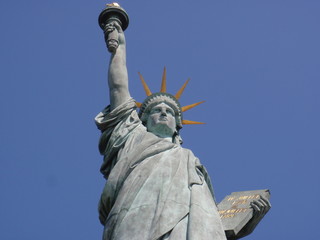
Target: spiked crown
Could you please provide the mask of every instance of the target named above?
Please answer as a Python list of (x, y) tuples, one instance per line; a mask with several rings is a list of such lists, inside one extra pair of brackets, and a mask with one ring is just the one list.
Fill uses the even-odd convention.
[(189, 105), (181, 107), (179, 100), (182, 94), (190, 79), (187, 80), (175, 95), (170, 94), (166, 92), (166, 68), (164, 68), (160, 92), (154, 93), (151, 92), (142, 75), (139, 72), (139, 76), (147, 96), (143, 103), (136, 102), (136, 106), (140, 108), (139, 115), (140, 119), (145, 125), (147, 120), (150, 112), (153, 107), (161, 103), (165, 103), (171, 107), (175, 112), (176, 122), (178, 130), (182, 128), (182, 125), (191, 124), (205, 124), (202, 122), (197, 122), (188, 120), (184, 120), (182, 113), (204, 102), (204, 101), (199, 102)]

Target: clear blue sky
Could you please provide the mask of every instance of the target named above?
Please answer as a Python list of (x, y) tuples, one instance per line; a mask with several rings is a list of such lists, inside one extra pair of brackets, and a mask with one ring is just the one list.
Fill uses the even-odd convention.
[[(131, 95), (138, 101), (143, 101), (144, 94), (137, 72), (141, 71), (153, 92), (159, 89), (163, 66), (167, 67), (168, 91), (175, 93), (187, 78), (192, 78), (181, 100), (182, 106), (202, 100), (207, 102), (185, 114), (186, 119), (206, 122), (206, 125), (187, 126), (181, 131), (185, 147), (190, 148), (207, 168), (212, 179), (218, 202), (233, 191), (261, 189), (270, 188), (272, 195), (272, 208), (248, 240), (291, 239), (318, 239), (320, 183), (319, 170), (320, 150), (320, 95), (320, 31), (320, 2), (316, 0), (225, 0), (126, 1), (119, 1), (129, 14), (131, 22), (126, 32), (127, 44), (127, 57)], [(97, 203), (105, 181), (99, 171), (102, 158), (98, 152), (99, 133), (92, 118), (108, 103), (107, 72), (109, 57), (97, 19), (106, 1), (17, 0), (0, 2), (1, 13), (0, 18), (1, 35), (0, 40), (0, 98), (1, 114), (0, 137), (0, 240), (74, 240), (101, 239), (102, 227), (98, 220)]]

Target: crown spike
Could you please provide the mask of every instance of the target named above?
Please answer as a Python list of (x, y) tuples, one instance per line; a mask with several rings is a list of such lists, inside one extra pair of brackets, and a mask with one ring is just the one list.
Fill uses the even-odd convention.
[(206, 124), (203, 122), (199, 122), (187, 120), (182, 120), (182, 124), (184, 125), (197, 124)]
[(195, 107), (196, 106), (197, 106), (202, 103), (206, 101), (200, 101), (202, 102), (198, 102), (190, 105), (185, 106), (181, 108), (182, 110), (182, 112), (188, 111), (190, 109)]
[(140, 72), (138, 72), (140, 79), (143, 85), (143, 87), (145, 91), (147, 96), (150, 96), (152, 93), (149, 88)]
[(186, 81), (176, 94), (175, 97), (178, 101), (181, 96), (185, 88), (190, 80), (190, 78), (186, 80)]
[(165, 93), (166, 93), (166, 67), (164, 67), (162, 78), (161, 88), (160, 92)]
[(143, 103), (137, 102), (135, 102), (136, 106), (139, 108), (141, 108), (142, 104)]

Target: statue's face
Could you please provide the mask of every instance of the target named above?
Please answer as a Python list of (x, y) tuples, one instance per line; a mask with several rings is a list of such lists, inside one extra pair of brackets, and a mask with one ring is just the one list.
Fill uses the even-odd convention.
[(168, 105), (164, 103), (160, 103), (152, 108), (148, 117), (147, 124), (147, 129), (150, 133), (151, 132), (160, 137), (172, 137), (176, 129), (176, 124), (175, 113), (173, 109)]

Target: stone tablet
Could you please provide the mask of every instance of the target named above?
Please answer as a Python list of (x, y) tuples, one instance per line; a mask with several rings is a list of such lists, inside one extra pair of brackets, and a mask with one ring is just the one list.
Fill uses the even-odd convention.
[(227, 196), (218, 204), (218, 208), (219, 212), (225, 231), (227, 237), (232, 237), (237, 235), (246, 225), (253, 216), (253, 210), (250, 204), (253, 200), (258, 200), (262, 196), (269, 200), (270, 198), (270, 193), (268, 189), (263, 190), (245, 191), (238, 192), (234, 192)]

